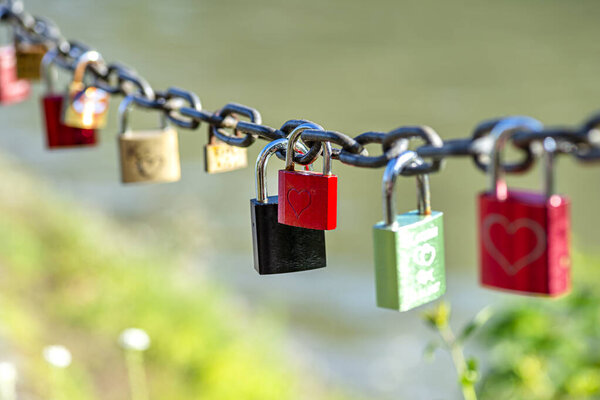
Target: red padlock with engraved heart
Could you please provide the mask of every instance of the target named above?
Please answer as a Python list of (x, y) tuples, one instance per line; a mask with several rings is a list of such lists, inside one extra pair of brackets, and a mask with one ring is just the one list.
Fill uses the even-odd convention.
[(479, 195), (479, 223), (481, 284), (492, 288), (509, 290), (527, 294), (557, 296), (567, 293), (570, 289), (570, 235), (569, 198), (553, 194), (553, 180), (552, 173), (553, 155), (556, 145), (553, 139), (548, 138), (544, 141), (545, 157), (544, 173), (546, 186), (544, 193), (530, 191), (508, 190), (504, 179), (500, 177), (501, 168), (500, 149), (509, 137), (518, 130), (539, 130), (543, 127), (538, 121), (525, 117), (515, 117), (502, 120), (493, 127), (491, 133), (495, 140), (489, 168), (492, 185), (492, 190)]
[(31, 84), (28, 81), (17, 78), (16, 59), (15, 49), (13, 45), (0, 46), (0, 104), (7, 105), (20, 102), (25, 100), (29, 97)]
[(321, 230), (331, 230), (336, 228), (337, 222), (337, 177), (331, 173), (331, 144), (323, 141), (323, 173), (318, 173), (311, 171), (295, 171), (293, 158), (295, 142), (299, 139), (302, 132), (308, 129), (323, 129), (319, 126), (311, 123), (305, 123), (300, 125), (289, 135), (286, 153), (286, 168), (279, 171), (278, 192), (278, 223), (310, 229)]
[(56, 71), (52, 68), (54, 61), (58, 54), (56, 49), (52, 49), (45, 54), (41, 63), (41, 75), (46, 85), (46, 92), (42, 98), (43, 111), (47, 137), (47, 146), (51, 149), (79, 146), (96, 145), (96, 133), (94, 129), (87, 129), (68, 126), (62, 123), (62, 118), (64, 94), (56, 92), (55, 87), (55, 79)]

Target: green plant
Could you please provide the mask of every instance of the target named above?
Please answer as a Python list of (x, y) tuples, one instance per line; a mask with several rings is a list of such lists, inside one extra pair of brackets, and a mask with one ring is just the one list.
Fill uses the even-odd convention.
[(571, 295), (556, 301), (541, 299), (523, 299), (508, 306), (500, 312), (483, 332), (483, 343), (491, 348), (489, 368), (482, 380), (481, 393), (483, 399), (537, 400), (594, 399), (600, 397), (600, 311), (600, 296), (595, 289), (578, 288)]
[(463, 396), (465, 400), (477, 400), (477, 396), (475, 385), (479, 377), (478, 366), (477, 360), (473, 357), (465, 358), (464, 348), (465, 341), (470, 338), (473, 334), (487, 322), (491, 315), (491, 309), (485, 308), (476, 315), (461, 331), (458, 335), (454, 333), (449, 323), (451, 311), (450, 305), (446, 302), (439, 302), (436, 306), (423, 314), (423, 318), (427, 324), (438, 333), (440, 339), (430, 342), (426, 348), (426, 355), (433, 357), (435, 350), (439, 348), (447, 350), (450, 354), (458, 376), (458, 380)]

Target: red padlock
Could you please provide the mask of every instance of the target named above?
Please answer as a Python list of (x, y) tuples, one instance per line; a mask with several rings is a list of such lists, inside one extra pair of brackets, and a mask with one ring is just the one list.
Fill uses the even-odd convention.
[(17, 79), (16, 66), (16, 60), (15, 49), (13, 45), (6, 45), (1, 47), (0, 48), (0, 104), (7, 105), (20, 102), (26, 100), (30, 93), (30, 83), (25, 80), (21, 80)]
[(546, 186), (545, 193), (508, 190), (505, 181), (500, 175), (501, 166), (500, 149), (507, 139), (518, 130), (542, 130), (542, 124), (536, 120), (525, 117), (506, 118), (495, 125), (490, 134), (495, 137), (495, 141), (489, 168), (492, 184), (491, 191), (480, 194), (479, 199), (480, 216), (479, 223), (481, 284), (488, 287), (516, 291), (525, 294), (533, 294), (549, 296), (557, 296), (567, 293), (570, 289), (570, 235), (569, 198), (553, 194), (553, 178), (552, 173), (553, 155), (556, 146), (553, 139), (547, 139), (544, 143), (546, 164), (544, 168)]
[(289, 136), (286, 154), (286, 168), (279, 171), (278, 192), (278, 223), (316, 230), (331, 230), (336, 228), (337, 222), (337, 177), (331, 173), (331, 144), (323, 141), (323, 173), (316, 173), (312, 171), (295, 171), (293, 158), (295, 142), (299, 139), (302, 132), (307, 129), (323, 129), (317, 125), (309, 122), (298, 126)]
[(47, 147), (51, 149), (78, 146), (96, 145), (96, 133), (94, 129), (86, 129), (71, 127), (62, 123), (62, 118), (64, 94), (56, 92), (54, 82), (56, 78), (56, 72), (52, 67), (54, 61), (58, 54), (56, 49), (52, 49), (46, 53), (42, 60), (41, 67), (41, 75), (45, 82), (46, 86), (46, 93), (42, 96), (42, 101), (47, 138)]

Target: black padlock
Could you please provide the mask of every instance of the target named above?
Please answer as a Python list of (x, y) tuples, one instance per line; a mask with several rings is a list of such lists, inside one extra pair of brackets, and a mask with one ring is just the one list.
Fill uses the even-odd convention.
[(288, 139), (279, 139), (272, 142), (263, 149), (257, 158), (256, 167), (256, 184), (257, 198), (250, 201), (251, 207), (254, 259), (254, 266), (259, 274), (274, 274), (303, 271), (326, 267), (325, 235), (323, 231), (285, 225), (278, 222), (278, 195), (268, 197), (266, 185), (266, 166), (269, 158), (277, 151), (281, 149), (286, 149)]

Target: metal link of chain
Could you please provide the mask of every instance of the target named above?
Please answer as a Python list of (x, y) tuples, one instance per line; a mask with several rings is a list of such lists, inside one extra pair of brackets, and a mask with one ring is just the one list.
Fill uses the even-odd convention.
[[(313, 162), (321, 154), (323, 141), (340, 147), (332, 149), (332, 158), (353, 166), (369, 168), (383, 168), (389, 161), (408, 149), (413, 138), (426, 142), (413, 150), (421, 157), (430, 160), (407, 168), (401, 173), (408, 176), (438, 172), (446, 157), (471, 156), (478, 168), (484, 171), (488, 169), (493, 140), (489, 136), (490, 130), (502, 119), (494, 119), (483, 122), (476, 127), (471, 137), (443, 141), (433, 129), (425, 126), (404, 126), (388, 132), (365, 132), (353, 138), (343, 133), (322, 129), (308, 129), (302, 132), (301, 139), (309, 148), (308, 152), (294, 154), (294, 162), (305, 165)], [(198, 129), (201, 123), (208, 123), (210, 134), (230, 146), (248, 147), (258, 139), (270, 141), (286, 137), (299, 125), (311, 121), (303, 120), (288, 120), (278, 130), (263, 124), (261, 114), (254, 108), (230, 102), (216, 112), (204, 111), (199, 98), (194, 92), (172, 87), (163, 92), (156, 92), (149, 83), (134, 70), (118, 63), (113, 63), (97, 68), (91, 67), (89, 71), (94, 77), (91, 84), (113, 95), (132, 96), (133, 101), (140, 107), (164, 112), (169, 121), (183, 129)], [(540, 145), (548, 136), (557, 142), (557, 154), (570, 154), (583, 162), (600, 162), (600, 113), (581, 124), (581, 128), (550, 128), (535, 132), (517, 132), (511, 137), (512, 144), (523, 155), (519, 161), (501, 165), (506, 173), (524, 172), (530, 168), (540, 153)], [(15, 28), (15, 41), (24, 40), (36, 43), (50, 43), (59, 50), (54, 64), (66, 70), (73, 71), (79, 57), (92, 48), (79, 42), (66, 40), (56, 25), (48, 19), (35, 17), (28, 13), (20, 0), (0, 2), (0, 21), (12, 24)], [(370, 144), (379, 144), (383, 152), (378, 156), (370, 156), (365, 146)], [(285, 150), (277, 153), (278, 158), (285, 159)]]

